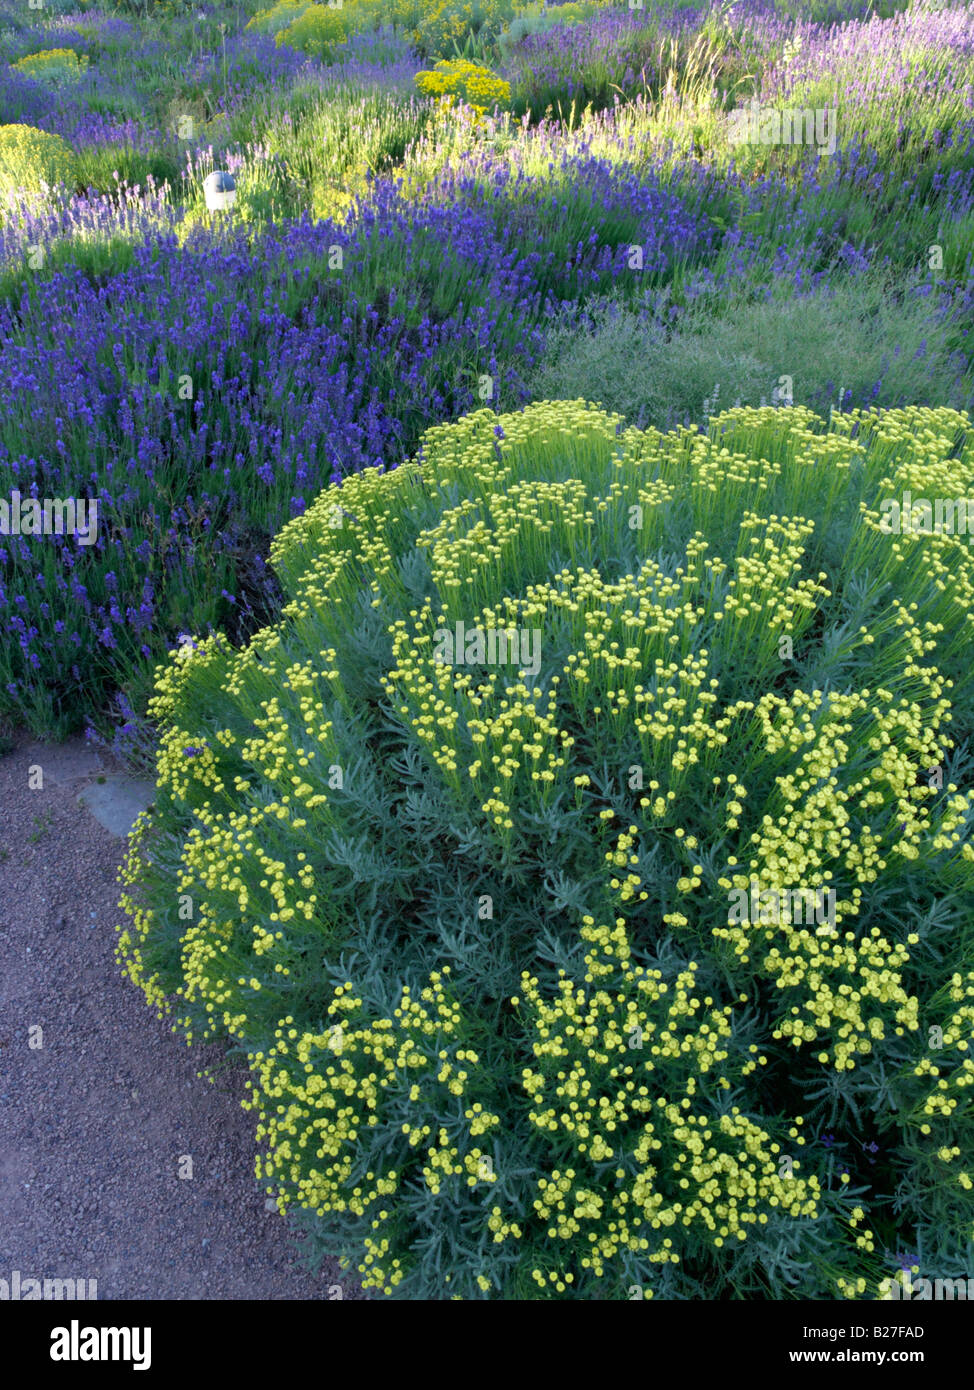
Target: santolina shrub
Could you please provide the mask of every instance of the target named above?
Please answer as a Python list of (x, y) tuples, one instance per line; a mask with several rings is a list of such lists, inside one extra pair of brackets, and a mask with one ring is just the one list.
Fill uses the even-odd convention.
[(8, 195), (17, 191), (37, 191), (44, 185), (53, 186), (59, 183), (72, 183), (74, 177), (75, 161), (70, 147), (57, 135), (19, 123), (0, 126), (0, 192)]
[(889, 526), (892, 498), (964, 497), (972, 491), (974, 456), (967, 415), (947, 410), (855, 411), (826, 422), (805, 408), (729, 410), (709, 430), (641, 431), (583, 401), (537, 403), (514, 415), (481, 410), (426, 432), (417, 459), (389, 473), (371, 468), (330, 488), (278, 535), (270, 556), (289, 600), (279, 621), (236, 652), (218, 635), (182, 644), (160, 675), (151, 712), (162, 726), (156, 803), (134, 829), (125, 866), (118, 959), (149, 1001), (192, 1039), (228, 1037), (249, 1054), (259, 1180), (369, 1287), (405, 1298), (880, 1297), (902, 1243), (924, 1250), (924, 1273), (951, 1277), (970, 1255), (974, 978), (971, 966), (972, 799), (957, 792), (973, 710), (969, 650), (974, 612), (974, 561), (966, 534)]
[(11, 65), (12, 70), (38, 81), (57, 88), (80, 80), (88, 66), (88, 58), (84, 55), (79, 56), (73, 49), (56, 48), (29, 55)]

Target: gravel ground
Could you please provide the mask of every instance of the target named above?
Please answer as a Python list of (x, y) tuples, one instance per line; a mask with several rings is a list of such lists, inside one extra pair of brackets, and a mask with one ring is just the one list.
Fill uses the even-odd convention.
[[(342, 1281), (333, 1262), (313, 1276), (297, 1264), (298, 1247), (278, 1213), (268, 1211), (254, 1177), (253, 1116), (240, 1109), (245, 1071), (238, 1066), (221, 1070), (214, 1085), (196, 1075), (206, 1065), (220, 1064), (219, 1046), (189, 1048), (148, 1008), (140, 992), (122, 977), (113, 956), (117, 923), (115, 871), (125, 844), (99, 825), (77, 800), (79, 791), (94, 782), (103, 762), (80, 741), (42, 746), (21, 735), (0, 762), (0, 1279), (96, 1278), (98, 1299), (329, 1299)], [(32, 764), (44, 769), (44, 790), (30, 790), (27, 777)], [(183, 1154), (192, 1157), (192, 1180), (177, 1175)], [(341, 1297), (362, 1299), (362, 1290), (347, 1281)]]

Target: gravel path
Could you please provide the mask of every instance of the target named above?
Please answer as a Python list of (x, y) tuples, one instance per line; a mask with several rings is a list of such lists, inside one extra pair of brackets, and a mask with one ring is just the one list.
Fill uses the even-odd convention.
[[(253, 1117), (240, 1109), (245, 1072), (239, 1066), (221, 1071), (214, 1085), (196, 1076), (205, 1064), (220, 1064), (218, 1046), (188, 1048), (147, 1006), (140, 992), (121, 976), (114, 959), (117, 920), (115, 870), (125, 848), (76, 799), (84, 786), (97, 786), (101, 760), (80, 741), (40, 746), (21, 735), (0, 762), (0, 1279), (96, 1279), (98, 1299), (294, 1299), (363, 1298), (356, 1285), (342, 1282), (333, 1263), (312, 1276), (297, 1264), (298, 1248), (278, 1213), (268, 1211), (253, 1174)], [(44, 789), (29, 789), (29, 769), (42, 767)], [(192, 1158), (192, 1179), (179, 1177), (182, 1155)]]

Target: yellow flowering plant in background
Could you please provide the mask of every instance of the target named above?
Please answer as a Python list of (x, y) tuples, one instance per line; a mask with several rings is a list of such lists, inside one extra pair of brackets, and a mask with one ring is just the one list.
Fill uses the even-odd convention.
[(279, 46), (283, 44), (321, 60), (328, 61), (335, 45), (344, 41), (354, 24), (353, 13), (355, 0), (351, 0), (346, 4), (331, 6), (324, 4), (312, 4), (302, 11), (287, 27), (280, 30), (275, 34), (275, 43)]
[(429, 430), (413, 463), (351, 475), (280, 531), (270, 556), (288, 598), (280, 620), (237, 651), (218, 635), (183, 644), (160, 675), (151, 712), (162, 728), (155, 807), (136, 824), (124, 869), (119, 961), (153, 1006), (193, 1040), (227, 1037), (248, 1054), (260, 1182), (308, 1228), (315, 1251), (337, 1254), (370, 1288), (401, 1298), (879, 1298), (896, 1247), (922, 1243), (930, 1273), (962, 1267), (972, 1239), (973, 799), (960, 790), (970, 755), (951, 730), (971, 727), (974, 557), (964, 535), (887, 527), (889, 497), (970, 494), (974, 457), (967, 416), (948, 410), (853, 411), (826, 422), (805, 408), (732, 409), (708, 430), (640, 431), (586, 401), (539, 402), (513, 415), (483, 410)]
[(484, 49), (494, 42), (514, 12), (514, 5), (508, 0), (380, 0), (383, 18), (403, 34), (425, 59), (461, 56), (482, 58)]
[(329, 62), (333, 45), (359, 31), (387, 28), (406, 39), (421, 57), (430, 59), (477, 55), (494, 43), (515, 11), (509, 0), (342, 0), (341, 4), (328, 4), (326, 0), (278, 0), (277, 4), (252, 16), (246, 27), (275, 36), (275, 41)]
[(84, 74), (88, 66), (88, 58), (84, 55), (79, 55), (72, 49), (56, 48), (29, 55), (10, 65), (11, 70), (30, 78), (54, 87), (65, 86), (78, 81)]

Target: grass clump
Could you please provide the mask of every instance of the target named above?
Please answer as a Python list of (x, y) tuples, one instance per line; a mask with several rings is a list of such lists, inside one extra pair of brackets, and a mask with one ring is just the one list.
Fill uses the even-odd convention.
[(703, 421), (726, 406), (798, 402), (826, 412), (830, 406), (903, 406), (925, 397), (931, 405), (968, 409), (974, 398), (969, 359), (962, 350), (963, 325), (942, 310), (930, 276), (894, 286), (879, 272), (836, 278), (800, 292), (780, 283), (766, 294), (727, 295), (716, 304), (711, 297), (690, 305), (672, 326), (665, 319), (665, 305), (652, 312), (607, 299), (581, 315), (573, 313), (551, 323), (544, 360), (529, 384), (534, 396), (573, 400), (581, 391), (639, 424), (663, 428)]

